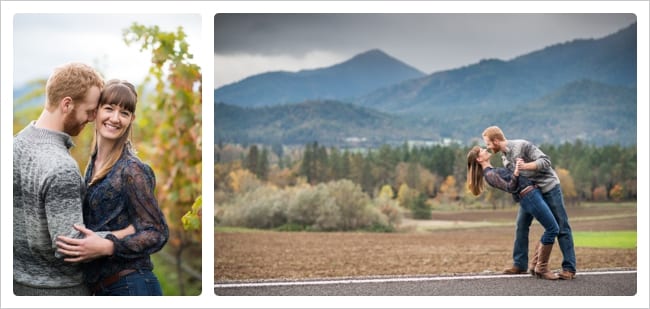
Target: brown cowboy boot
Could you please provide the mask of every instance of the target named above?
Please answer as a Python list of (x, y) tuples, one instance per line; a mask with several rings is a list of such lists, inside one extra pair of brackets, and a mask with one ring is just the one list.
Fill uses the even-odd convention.
[(512, 275), (519, 274), (523, 274), (527, 272), (523, 269), (520, 269), (520, 268), (514, 265), (512, 267), (508, 268), (503, 271), (503, 274)]
[(575, 278), (576, 274), (576, 273), (565, 269), (564, 268), (560, 274), (559, 272), (559, 278), (565, 280), (571, 280)]
[(538, 242), (537, 246), (535, 246), (535, 250), (530, 262), (529, 267), (529, 273), (534, 276), (536, 275), (535, 268), (537, 264), (538, 259), (542, 244), (541, 242)]
[(557, 275), (549, 270), (548, 265), (549, 260), (550, 256), (553, 246), (553, 244), (548, 244), (546, 245), (542, 244), (539, 254), (538, 260), (534, 270), (537, 277), (549, 280), (556, 280), (560, 278)]

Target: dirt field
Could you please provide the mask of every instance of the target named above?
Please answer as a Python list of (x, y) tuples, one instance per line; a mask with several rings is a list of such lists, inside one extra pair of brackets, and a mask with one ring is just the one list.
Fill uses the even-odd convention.
[[(417, 221), (406, 220), (403, 225), (411, 232), (391, 233), (326, 233), (304, 232), (215, 232), (215, 281), (294, 278), (314, 278), (393, 275), (442, 275), (476, 273), (498, 273), (511, 264), (515, 210), (501, 211), (486, 211), (434, 213), (433, 220)], [(595, 231), (636, 230), (636, 207), (589, 207), (567, 209), (573, 231)], [(576, 251), (578, 271), (590, 269), (636, 268), (637, 254), (635, 249), (602, 249), (577, 247)], [(538, 241), (542, 231), (541, 225), (533, 224), (530, 236), (530, 249)], [(551, 257), (551, 266), (556, 269), (561, 267), (561, 255), (557, 242)]]

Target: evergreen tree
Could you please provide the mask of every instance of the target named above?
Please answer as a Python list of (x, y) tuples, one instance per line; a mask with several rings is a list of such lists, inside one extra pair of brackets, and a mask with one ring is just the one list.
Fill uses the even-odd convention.
[(345, 177), (345, 171), (343, 170), (344, 166), (343, 162), (343, 158), (339, 150), (335, 147), (331, 147), (329, 156), (330, 168), (330, 179), (337, 180), (341, 179)]
[(246, 157), (245, 166), (248, 170), (254, 174), (256, 174), (258, 170), (258, 165), (260, 160), (259, 157), (259, 150), (256, 144), (250, 146), (249, 151)]
[(331, 180), (330, 176), (330, 168), (329, 166), (327, 150), (325, 146), (321, 146), (319, 147), (316, 143), (314, 151), (316, 151), (315, 170), (315, 177), (319, 183), (324, 182)]
[(303, 158), (300, 167), (300, 175), (305, 176), (307, 180), (308, 184), (313, 182), (312, 168), (310, 167), (313, 165), (312, 160), (313, 162), (313, 157), (310, 144), (306, 144), (303, 154)]
[(259, 156), (257, 165), (257, 169), (255, 173), (259, 179), (263, 180), (267, 180), (270, 168), (269, 165), (269, 158), (268, 160), (269, 153), (267, 149), (263, 148), (261, 155)]
[(350, 160), (350, 154), (347, 150), (343, 152), (342, 161), (342, 166), (341, 171), (340, 178), (345, 179), (351, 179), (351, 175), (350, 171), (351, 167)]
[(427, 220), (431, 219), (432, 211), (431, 207), (426, 203), (426, 196), (423, 194), (418, 194), (415, 198), (411, 199), (408, 203), (413, 215), (413, 218), (418, 219), (423, 219)]

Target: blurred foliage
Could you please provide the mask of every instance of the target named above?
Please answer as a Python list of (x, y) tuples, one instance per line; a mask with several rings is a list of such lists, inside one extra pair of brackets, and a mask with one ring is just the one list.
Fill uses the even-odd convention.
[(407, 208), (411, 210), (414, 219), (423, 219), (427, 220), (432, 218), (432, 210), (430, 206), (426, 203), (427, 197), (423, 194), (418, 194), (415, 198), (407, 200), (406, 205), (407, 203)]
[[(36, 79), (28, 82), (28, 84), (34, 87), (33, 90), (20, 97), (14, 99), (13, 128), (13, 134), (15, 135), (32, 121), (37, 120), (45, 103), (45, 86), (48, 79)], [(42, 99), (42, 104), (37, 106), (28, 106), (27, 102), (37, 98)], [(89, 130), (86, 130), (81, 132), (83, 133)]]
[[(158, 182), (158, 199), (168, 221), (170, 229), (170, 237), (167, 248), (175, 258), (177, 279), (180, 295), (189, 294), (185, 287), (184, 267), (201, 268), (200, 260), (194, 254), (191, 259), (183, 259), (186, 250), (201, 247), (201, 238), (200, 217), (202, 204), (200, 200), (202, 185), (201, 172), (202, 164), (201, 125), (202, 83), (200, 66), (192, 62), (193, 56), (190, 52), (182, 26), (174, 32), (161, 31), (157, 25), (149, 27), (135, 23), (129, 28), (123, 30), (124, 42), (128, 45), (138, 45), (141, 52), (150, 52), (152, 56), (148, 75), (143, 84), (153, 82), (155, 90), (145, 99), (149, 104), (139, 113), (146, 116), (142, 118), (143, 133), (142, 140), (147, 140), (147, 146), (144, 151), (157, 176)], [(183, 221), (192, 222), (186, 230)]]
[(192, 205), (192, 209), (185, 214), (182, 218), (183, 227), (187, 230), (197, 230), (201, 228), (202, 206), (202, 198), (200, 195), (196, 200), (194, 204)]
[[(550, 157), (556, 170), (564, 169), (568, 171), (573, 181), (576, 202), (596, 200), (615, 200), (625, 201), (636, 200), (637, 192), (637, 150), (636, 145), (628, 146), (613, 145), (595, 146), (579, 141), (573, 143), (565, 143), (558, 145), (543, 144), (539, 147)], [(620, 188), (612, 191), (617, 184)], [(563, 192), (565, 182), (569, 183), (563, 180)], [(574, 194), (570, 190), (568, 194)], [(615, 192), (615, 196), (610, 195)]]
[[(183, 293), (178, 283), (179, 278), (179, 274), (176, 270), (176, 258), (168, 252), (169, 250), (163, 249), (163, 250), (152, 255), (151, 258), (154, 265), (153, 271), (159, 279), (163, 293), (163, 295), (170, 296), (179, 295), (188, 295), (193, 296), (200, 295), (202, 284), (200, 274), (198, 274), (196, 270), (185, 268), (185, 273), (192, 273), (192, 276), (183, 275), (184, 281), (183, 286), (184, 294)], [(183, 259), (191, 259), (201, 255), (201, 247), (195, 247), (184, 252)]]

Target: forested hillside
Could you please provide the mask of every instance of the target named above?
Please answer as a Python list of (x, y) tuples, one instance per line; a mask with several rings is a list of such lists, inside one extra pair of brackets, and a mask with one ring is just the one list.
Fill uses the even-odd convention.
[[(369, 51), (333, 67), (295, 73), (271, 73), (254, 76), (232, 85), (215, 90), (215, 143), (249, 143), (299, 145), (314, 141), (338, 147), (363, 147), (379, 147), (383, 144), (397, 145), (409, 140), (440, 142), (446, 139), (468, 144), (476, 141), (483, 129), (491, 125), (498, 125), (508, 134), (535, 142), (555, 144), (580, 140), (597, 145), (636, 145), (636, 23), (601, 39), (578, 39), (553, 45), (509, 60), (486, 59), (474, 64), (421, 77), (408, 66), (378, 50)], [(379, 81), (373, 68), (381, 68), (382, 72), (394, 77), (410, 76), (371, 90), (367, 89), (389, 81)], [(232, 90), (238, 97), (223, 95)]]
[[(337, 101), (309, 101), (298, 104), (284, 105), (269, 107), (245, 108), (224, 104), (215, 104), (215, 140), (218, 142), (247, 144), (251, 143), (296, 145), (316, 141), (329, 145), (357, 144), (368, 145), (390, 142), (401, 142), (409, 138), (414, 132), (403, 119), (373, 110)], [(361, 137), (365, 138), (362, 143)]]
[(216, 143), (271, 144), (299, 145), (314, 141), (327, 145), (343, 147), (378, 147), (384, 144), (397, 145), (409, 140), (430, 141), (440, 141), (444, 138), (450, 138), (464, 144), (480, 140), (480, 134), (485, 127), (497, 124), (509, 136), (528, 139), (538, 144), (545, 143), (555, 144), (580, 140), (599, 145), (615, 144), (626, 145), (636, 145), (636, 89), (623, 86), (614, 86), (588, 80), (580, 80), (568, 84), (534, 101), (519, 107), (493, 108), (485, 112), (472, 107), (450, 107), (446, 109), (433, 109), (420, 119), (401, 115), (395, 115), (336, 101), (310, 101), (299, 104), (254, 108), (242, 108), (221, 103), (215, 104), (215, 139)]

